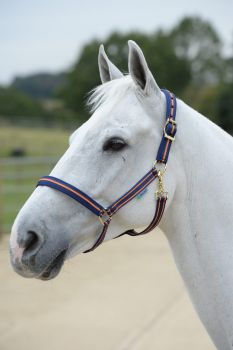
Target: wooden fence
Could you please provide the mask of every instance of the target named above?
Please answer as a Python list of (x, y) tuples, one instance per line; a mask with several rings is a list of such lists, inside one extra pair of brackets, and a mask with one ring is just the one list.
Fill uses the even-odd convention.
[(0, 233), (8, 233), (17, 214), (17, 213), (33, 190), (39, 178), (44, 175), (48, 175), (58, 159), (54, 157), (20, 157), (16, 158), (0, 158)]

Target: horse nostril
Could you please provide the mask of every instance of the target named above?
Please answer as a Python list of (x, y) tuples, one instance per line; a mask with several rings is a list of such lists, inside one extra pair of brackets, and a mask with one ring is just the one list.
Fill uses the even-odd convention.
[(24, 248), (24, 252), (28, 252), (34, 250), (38, 247), (40, 239), (37, 233), (33, 231), (28, 231), (26, 236), (22, 243), (22, 245)]

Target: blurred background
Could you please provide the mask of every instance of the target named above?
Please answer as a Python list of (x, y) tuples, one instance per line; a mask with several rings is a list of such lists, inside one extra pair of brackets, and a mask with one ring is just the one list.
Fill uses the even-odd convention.
[[(0, 292), (3, 298), (0, 302), (0, 349), (25, 349), (31, 349), (31, 344), (36, 349), (44, 349), (50, 338), (50, 349), (63, 349), (68, 339), (73, 339), (80, 349), (154, 349), (155, 343), (159, 349), (187, 349), (191, 338), (195, 348), (204, 349), (214, 349), (193, 312), (172, 262), (164, 239), (151, 237), (143, 240), (135, 240), (135, 246), (125, 238), (120, 243), (110, 242), (91, 257), (95, 268), (102, 264), (100, 271), (104, 271), (105, 280), (100, 283), (87, 257), (81, 257), (81, 269), (78, 276), (86, 287), (83, 293), (87, 298), (89, 288), (97, 288), (97, 294), (92, 295), (95, 317), (84, 313), (77, 326), (80, 332), (76, 333), (75, 323), (78, 304), (69, 305), (70, 297), (74, 303), (74, 295), (70, 295), (65, 286), (71, 284), (74, 291), (73, 270), (76, 263), (68, 263), (67, 272), (58, 282), (51, 282), (49, 287), (41, 287), (40, 282), (22, 280), (11, 272), (7, 256), (7, 236), (17, 212), (32, 191), (39, 177), (48, 173), (67, 147), (69, 134), (89, 117), (85, 102), (88, 92), (100, 83), (97, 61), (99, 44), (103, 43), (110, 58), (123, 72), (127, 72), (128, 39), (133, 39), (141, 46), (151, 69), (160, 87), (165, 87), (173, 91), (179, 97), (219, 125), (229, 133), (233, 135), (233, 30), (232, 19), (233, 5), (232, 0), (197, 0), (191, 3), (184, 0), (170, 1), (135, 0), (111, 2), (104, 0), (83, 2), (71, 0), (29, 1), (0, 0), (0, 40), (1, 44), (0, 65), (0, 235), (2, 239), (0, 254), (2, 281)], [(141, 304), (136, 279), (128, 287), (135, 284), (138, 312), (135, 317), (135, 301), (127, 288), (128, 297), (133, 302), (114, 304), (106, 291), (123, 295), (130, 276), (135, 276), (132, 260), (139, 252), (142, 256), (145, 269), (154, 264), (160, 266), (160, 259), (165, 259), (162, 270), (150, 271), (153, 276), (150, 289), (153, 294), (147, 301), (149, 311), (151, 303), (158, 301), (154, 307), (156, 315), (165, 316), (164, 327), (169, 328), (173, 338), (170, 344), (161, 326), (154, 341), (150, 342), (150, 326), (155, 316), (146, 314)], [(71, 308), (55, 316), (44, 328), (41, 343), (37, 340), (37, 330), (44, 324), (41, 320), (30, 328), (31, 318), (46, 305), (44, 312), (49, 318), (60, 302)], [(167, 299), (172, 296), (181, 306), (183, 318), (177, 322), (164, 311), (173, 302)], [(107, 280), (112, 276), (111, 268), (104, 263), (110, 257), (119, 270), (118, 279)], [(97, 297), (104, 287), (108, 304), (99, 309), (99, 301)], [(63, 322), (55, 327), (52, 339), (46, 332), (61, 317)], [(99, 335), (93, 338), (93, 343), (84, 336), (86, 331)], [(74, 330), (69, 322), (71, 309), (74, 313)], [(96, 319), (103, 313), (102, 327), (97, 326)], [(141, 285), (148, 283), (142, 270), (140, 278)], [(119, 259), (130, 274), (120, 277), (126, 271), (118, 265)], [(147, 332), (146, 343), (142, 343), (141, 330)], [(56, 333), (60, 326), (64, 331), (63, 338)], [(111, 336), (111, 341), (103, 340), (106, 332)], [(165, 279), (162, 271), (169, 274), (172, 278)], [(162, 302), (161, 295), (165, 296), (169, 287), (170, 292)], [(87, 299), (80, 298), (87, 308)], [(178, 298), (172, 295), (176, 287)], [(24, 308), (22, 303), (28, 303), (28, 309)], [(120, 310), (120, 314), (115, 318), (114, 313)], [(123, 318), (128, 325), (122, 327)], [(164, 283), (158, 290), (157, 283)], [(127, 316), (122, 314), (129, 307)], [(18, 300), (13, 294), (17, 290)], [(76, 348), (72, 342), (70, 349)], [(85, 279), (86, 273), (91, 279)], [(21, 336), (27, 332), (27, 338)], [(106, 312), (112, 310), (111, 316)]]

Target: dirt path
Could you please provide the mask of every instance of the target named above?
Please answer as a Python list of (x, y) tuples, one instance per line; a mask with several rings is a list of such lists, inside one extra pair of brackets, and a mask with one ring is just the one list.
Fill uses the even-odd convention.
[(187, 350), (198, 349), (211, 350), (215, 349), (194, 312), (185, 292), (180, 278), (177, 272), (165, 239), (161, 232), (143, 237), (135, 238), (127, 237), (104, 244), (93, 253), (79, 256), (67, 262), (59, 277), (53, 281), (45, 282), (24, 279), (13, 273), (9, 265), (7, 251), (7, 239), (2, 240), (0, 247), (0, 350), (103, 350)]

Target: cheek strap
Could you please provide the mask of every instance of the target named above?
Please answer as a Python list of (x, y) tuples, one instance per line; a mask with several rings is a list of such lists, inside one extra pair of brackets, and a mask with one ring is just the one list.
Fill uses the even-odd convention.
[[(155, 228), (159, 223), (164, 212), (167, 199), (167, 194), (164, 190), (163, 185), (163, 177), (166, 167), (171, 146), (174, 140), (177, 129), (177, 125), (175, 120), (177, 107), (175, 95), (167, 90), (162, 90), (166, 99), (166, 122), (163, 131), (162, 139), (157, 154), (156, 160), (152, 169), (148, 172), (128, 191), (107, 208), (103, 206), (88, 195), (76, 187), (58, 178), (51, 176), (45, 176), (40, 179), (37, 186), (47, 186), (63, 193), (78, 202), (89, 210), (98, 217), (103, 227), (101, 234), (91, 249), (84, 252), (86, 253), (92, 251), (103, 242), (105, 236), (113, 215), (125, 205), (139, 194), (157, 178), (159, 182), (159, 188), (156, 194), (157, 199), (154, 218), (147, 228), (141, 232), (137, 232), (134, 230), (129, 230), (118, 236), (118, 237), (126, 234), (133, 236), (146, 234)], [(156, 166), (157, 162), (164, 165), (164, 171), (157, 171)]]
[[(158, 226), (160, 222), (164, 212), (167, 199), (167, 196), (162, 196), (157, 199), (155, 214), (152, 221), (151, 222), (147, 228), (140, 232), (138, 232), (133, 229), (127, 231), (123, 233), (116, 237), (114, 238), (116, 238), (120, 237), (124, 235), (137, 236), (146, 234), (153, 230), (154, 228)], [(83, 253), (87, 253), (90, 252), (94, 250), (104, 241), (107, 231), (109, 225), (111, 221), (111, 220), (104, 222), (103, 229), (98, 239), (93, 246), (93, 247), (88, 250), (87, 250)]]
[(52, 176), (46, 176), (40, 179), (37, 186), (44, 186), (52, 188), (67, 195), (87, 208), (98, 217), (103, 226), (102, 232), (93, 246), (88, 250), (83, 253), (86, 253), (92, 251), (98, 247), (105, 239), (106, 233), (113, 216), (117, 211), (138, 195), (158, 177), (159, 183), (159, 191), (156, 193), (157, 199), (155, 214), (153, 220), (147, 228), (141, 232), (137, 232), (133, 229), (125, 232), (118, 236), (119, 237), (126, 234), (131, 236), (142, 235), (147, 233), (154, 229), (159, 223), (162, 217), (165, 207), (167, 199), (167, 195), (161, 186), (162, 182), (162, 173), (157, 171), (155, 167), (154, 167), (128, 191), (107, 208), (105, 208), (100, 204), (85, 193), (80, 190), (76, 187), (64, 181)]

